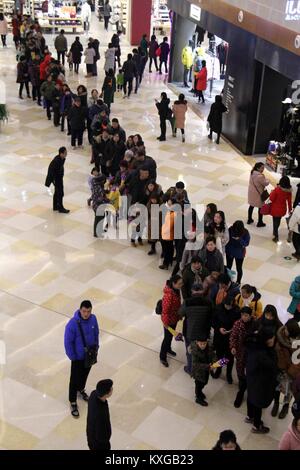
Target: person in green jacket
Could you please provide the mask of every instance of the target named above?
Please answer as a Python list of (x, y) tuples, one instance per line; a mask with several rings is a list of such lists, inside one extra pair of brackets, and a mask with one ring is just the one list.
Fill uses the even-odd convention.
[(55, 83), (53, 80), (51, 75), (49, 75), (46, 81), (42, 83), (40, 91), (45, 101), (46, 109), (48, 120), (51, 120), (51, 116), (52, 98), (53, 95), (55, 90)]
[(292, 300), (287, 310), (287, 311), (293, 315), (294, 315), (294, 317), (298, 322), (300, 319), (300, 276), (297, 276), (292, 283), (290, 287), (289, 293), (292, 298)]
[(114, 94), (116, 90), (116, 80), (114, 75), (114, 71), (113, 69), (109, 69), (108, 73), (104, 80), (102, 88), (102, 94), (104, 103), (107, 105), (109, 112), (110, 110), (111, 105), (114, 101)]

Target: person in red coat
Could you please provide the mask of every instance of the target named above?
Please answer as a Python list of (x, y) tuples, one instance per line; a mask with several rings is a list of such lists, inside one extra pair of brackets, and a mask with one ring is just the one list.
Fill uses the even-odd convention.
[(286, 215), (287, 207), (289, 214), (292, 210), (292, 190), (290, 180), (288, 176), (283, 176), (280, 180), (276, 188), (272, 191), (270, 195), (271, 205), (271, 215), (273, 218), (273, 241), (278, 243), (279, 237), (278, 231), (282, 217)]
[(13, 42), (14, 40), (16, 51), (18, 47), (20, 42), (20, 22), (17, 15), (15, 14), (13, 17), (12, 22), (12, 26), (13, 40)]
[(197, 81), (196, 88), (196, 89), (198, 93), (199, 101), (200, 102), (201, 97), (202, 99), (202, 103), (205, 103), (204, 94), (203, 96), (203, 91), (205, 91), (207, 87), (207, 73), (206, 62), (204, 59), (202, 62), (202, 66), (201, 70), (197, 73), (195, 77)]
[(171, 344), (173, 336), (171, 332), (166, 328), (170, 327), (175, 330), (177, 323), (179, 319), (178, 312), (180, 308), (181, 304), (181, 298), (180, 291), (183, 285), (182, 276), (176, 275), (171, 277), (169, 281), (168, 280), (164, 289), (164, 294), (162, 300), (162, 312), (161, 317), (164, 328), (164, 338), (161, 346), (160, 355), (160, 361), (165, 367), (169, 367), (167, 360), (167, 353), (173, 356), (177, 356), (175, 352), (171, 350)]

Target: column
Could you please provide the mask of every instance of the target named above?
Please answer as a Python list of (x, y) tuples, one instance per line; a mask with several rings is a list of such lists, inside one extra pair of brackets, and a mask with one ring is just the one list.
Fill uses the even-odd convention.
[(131, 45), (139, 45), (142, 38), (143, 34), (147, 34), (149, 39), (151, 27), (151, 14), (152, 0), (130, 0), (130, 41)]

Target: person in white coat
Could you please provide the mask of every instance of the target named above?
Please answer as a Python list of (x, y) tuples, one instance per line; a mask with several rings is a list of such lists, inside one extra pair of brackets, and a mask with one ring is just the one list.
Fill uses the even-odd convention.
[(86, 78), (87, 77), (89, 77), (93, 75), (94, 58), (96, 54), (95, 50), (92, 46), (92, 43), (88, 43), (88, 45), (85, 51), (84, 50), (85, 61), (87, 72)]
[(88, 2), (82, 3), (81, 16), (84, 26), (84, 31), (89, 31), (91, 22), (91, 18), (92, 14), (90, 4), (89, 6)]
[(7, 47), (6, 42), (6, 37), (8, 33), (8, 25), (6, 20), (3, 14), (4, 13), (0, 13), (0, 33), (3, 47)]
[(300, 201), (296, 207), (295, 207), (291, 217), (289, 221), (289, 230), (292, 231), (292, 241), (295, 249), (295, 253), (292, 253), (292, 256), (297, 259), (298, 262), (300, 259)]
[(114, 70), (115, 72), (115, 55), (116, 49), (110, 42), (108, 45), (108, 48), (105, 53), (105, 61), (104, 68), (106, 75), (110, 69)]

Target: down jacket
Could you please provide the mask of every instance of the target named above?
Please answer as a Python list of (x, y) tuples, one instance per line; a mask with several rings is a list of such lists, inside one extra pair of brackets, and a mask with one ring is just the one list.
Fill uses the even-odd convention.
[(288, 207), (288, 212), (290, 213), (292, 209), (292, 193), (290, 189), (284, 189), (279, 186), (278, 186), (271, 192), (270, 197), (270, 199), (272, 203), (271, 206), (271, 216), (276, 217), (282, 217), (286, 215), (287, 209)]
[(300, 303), (300, 276), (297, 276), (292, 283), (290, 287), (289, 293), (292, 298), (292, 300), (287, 310), (290, 314), (295, 314), (297, 307)]
[(162, 300), (162, 313), (161, 317), (162, 321), (165, 326), (175, 326), (179, 319), (178, 312), (181, 306), (181, 302), (180, 291), (174, 289), (167, 283), (164, 289), (164, 294)]
[(285, 371), (291, 378), (295, 379), (300, 373), (300, 365), (293, 364), (292, 359), (292, 355), (297, 349), (292, 347), (294, 340), (286, 336), (285, 331), (285, 327), (283, 326), (277, 331), (277, 340), (275, 348), (277, 353), (278, 365), (279, 369)]
[(78, 322), (81, 324), (87, 347), (95, 347), (99, 348), (99, 329), (97, 319), (95, 315), (91, 314), (87, 320), (83, 320), (80, 314), (80, 310), (77, 310), (74, 314), (73, 318), (67, 323), (65, 330), (64, 340), (65, 350), (68, 357), (71, 361), (79, 360), (83, 360), (85, 356), (85, 351), (83, 342), (79, 327)]

